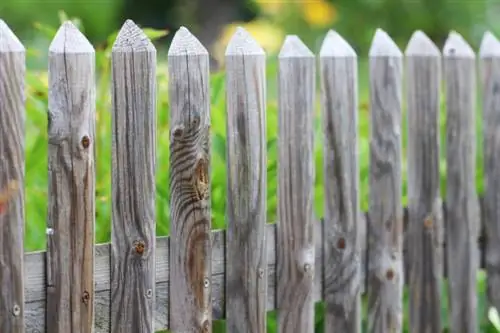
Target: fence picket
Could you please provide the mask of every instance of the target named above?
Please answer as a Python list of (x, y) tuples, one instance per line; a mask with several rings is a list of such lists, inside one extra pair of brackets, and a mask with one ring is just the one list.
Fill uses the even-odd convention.
[(476, 278), (477, 266), (477, 239), (479, 228), (479, 207), (475, 190), (476, 146), (475, 122), (476, 90), (475, 53), (460, 34), (451, 31), (443, 49), (446, 105), (446, 168), (447, 179), (446, 188), (447, 207), (454, 207), (447, 210), (446, 241), (448, 282), (449, 287), (450, 333), (472, 333), (478, 331), (477, 312)]
[(245, 29), (239, 27), (228, 44), (226, 51), (227, 158), (228, 175), (227, 216), (226, 291), (227, 332), (266, 333), (266, 324), (267, 264), (265, 231), (266, 221), (267, 144), (266, 137), (266, 56), (264, 51)]
[(479, 53), (480, 57), (480, 68), (483, 108), (483, 135), (484, 175), (485, 179), (484, 184), (485, 189), (484, 196), (484, 222), (488, 237), (488, 242), (486, 248), (486, 265), (488, 280), (488, 296), (493, 306), (500, 310), (500, 293), (496, 292), (500, 289), (500, 213), (498, 202), (500, 195), (500, 156), (498, 153), (500, 146), (500, 43), (496, 37), (490, 32), (486, 32), (483, 37)]
[(291, 332), (310, 333), (314, 332), (314, 313), (313, 290), (314, 275), (321, 272), (315, 272), (315, 252), (313, 198), (314, 173), (313, 154), (314, 135), (313, 128), (315, 85), (315, 56), (296, 35), (288, 35), (279, 54), (278, 137), (278, 190), (277, 259), (278, 263), (277, 278), (278, 328), (279, 333)]
[(170, 224), (171, 241), (170, 256), (170, 329), (175, 332), (203, 332), (210, 333), (212, 329), (212, 309), (211, 264), (212, 248), (211, 244), (210, 141), (210, 100), (209, 77), (209, 56), (207, 50), (187, 28), (181, 27), (175, 34), (168, 53), (170, 112)]
[(320, 51), (320, 63), (322, 119), (324, 140), (323, 147), (325, 217), (324, 218), (324, 299), (326, 304), (325, 325), (325, 333), (343, 332), (350, 333), (361, 332), (361, 310), (360, 295), (362, 282), (361, 278), (360, 239), (359, 172), (357, 153), (358, 94), (357, 55), (350, 45), (336, 32), (328, 31)]
[(112, 48), (112, 219), (111, 264), (111, 310), (110, 333), (154, 332), (153, 317), (153, 309), (155, 293), (155, 238), (156, 217), (155, 212), (156, 180), (156, 50), (143, 31), (128, 19), (123, 25)]
[(368, 302), (368, 331), (373, 333), (402, 332), (402, 296), (404, 279), (402, 246), (403, 241), (402, 176), (402, 139), (401, 135), (402, 119), (402, 86), (403, 74), (402, 61), (403, 56), (400, 50), (384, 30), (377, 29), (369, 52), (370, 112), (370, 165), (369, 182), (370, 188), (369, 203), (369, 227)]
[(25, 310), (24, 281), (23, 272), (24, 268), (23, 255), (24, 251), (25, 199), (24, 183), (25, 179), (25, 102), (24, 98), (25, 80), (25, 48), (4, 21), (0, 19), (0, 287), (0, 332), (25, 333)]
[(49, 48), (49, 66), (48, 155), (49, 180), (47, 246), (47, 332), (68, 333), (92, 332), (94, 319), (94, 235), (95, 213), (95, 168), (94, 164), (95, 120), (95, 50), (85, 37), (70, 21), (63, 23), (57, 32)]
[[(405, 52), (407, 58), (406, 67), (406, 96), (408, 127), (408, 146), (407, 150), (408, 180), (408, 205), (409, 223), (406, 237), (410, 267), (408, 272), (410, 289), (409, 302), (409, 321), (412, 332), (441, 332), (441, 283), (443, 275), (442, 249), (443, 227), (439, 169), (440, 155), (440, 130), (439, 126), (441, 67), (441, 53), (431, 40), (421, 31), (416, 31), (412, 36)], [(428, 297), (421, 297), (424, 293)]]

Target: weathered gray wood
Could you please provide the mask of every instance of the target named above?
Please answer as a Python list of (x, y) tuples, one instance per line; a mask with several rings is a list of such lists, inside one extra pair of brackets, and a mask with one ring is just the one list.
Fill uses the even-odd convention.
[(206, 49), (185, 27), (181, 27), (175, 35), (168, 53), (169, 90), (170, 102), (170, 130), (171, 134), (170, 147), (170, 218), (171, 248), (170, 256), (171, 270), (171, 281), (170, 285), (171, 307), (170, 314), (171, 330), (175, 332), (201, 332), (210, 333), (212, 329), (212, 313), (211, 260), (211, 237), (210, 150), (210, 132), (209, 56)]
[[(24, 277), (25, 275), (26, 315), (26, 332), (45, 332), (45, 313), (46, 309), (45, 296), (45, 272), (44, 268), (45, 252), (25, 253)], [(95, 333), (109, 333), (110, 309), (110, 244), (100, 244), (95, 247), (95, 270), (94, 274), (96, 311), (95, 316)], [(156, 278), (156, 292), (154, 312), (155, 324), (155, 331), (168, 328), (169, 308), (169, 283), (170, 279), (169, 256), (169, 237), (158, 237), (156, 243)], [(223, 319), (225, 315), (225, 280), (226, 258), (226, 238), (224, 230), (212, 230), (212, 278), (212, 314), (214, 319)], [(266, 311), (276, 310), (276, 224), (266, 224), (266, 243), (268, 270), (268, 279)], [(322, 223), (314, 223), (314, 230), (316, 271), (322, 271), (323, 256), (322, 251)], [(313, 293), (313, 301), (317, 303), (321, 298), (322, 274), (318, 274), (314, 280)], [(368, 215), (363, 212), (360, 226), (363, 231), (366, 227), (364, 225)], [(442, 203), (444, 208), (447, 203)], [(404, 225), (408, 225), (406, 219)], [(362, 249), (365, 254), (366, 249)]]
[(447, 204), (451, 209), (447, 210), (446, 241), (446, 248), (448, 260), (449, 301), (450, 311), (450, 333), (467, 333), (478, 332), (476, 284), (477, 264), (477, 247), (476, 242), (479, 226), (478, 204), (475, 190), (476, 156), (475, 112), (476, 94), (475, 53), (464, 39), (457, 32), (451, 31), (443, 49), (447, 118), (446, 152), (447, 180), (446, 188)]
[(94, 260), (95, 188), (94, 146), (95, 138), (95, 50), (84, 36), (70, 21), (63, 23), (57, 32), (49, 48), (48, 145), (48, 165), (49, 171), (47, 235), (47, 331), (52, 332), (68, 333), (92, 332), (94, 312), (94, 286), (93, 282)]
[(441, 333), (441, 282), (443, 270), (442, 253), (443, 226), (440, 191), (440, 134), (439, 127), (441, 68), (441, 55), (439, 50), (429, 38), (421, 31), (416, 31), (412, 36), (406, 48), (406, 97), (408, 120), (408, 145), (407, 149), (408, 187), (408, 208), (409, 222), (407, 234), (409, 265), (409, 276), (410, 294), (409, 313), (410, 331), (415, 332)]
[(25, 213), (24, 208), (25, 197), (24, 190), (25, 166), (25, 154), (24, 150), (25, 142), (25, 97), (24, 93), (25, 83), (25, 48), (4, 21), (0, 19), (0, 259), (0, 332), (24, 333), (24, 290), (23, 267)]
[(315, 172), (314, 168), (313, 143), (314, 136), (313, 129), (315, 90), (315, 57), (296, 35), (288, 35), (279, 54), (278, 137), (278, 199), (277, 258), (278, 262), (277, 283), (278, 331), (282, 333), (288, 332), (309, 333), (314, 331), (313, 283), (316, 270), (314, 258), (315, 253), (313, 229), (314, 225), (313, 198), (313, 189)]
[(266, 57), (264, 51), (245, 29), (238, 28), (226, 48), (227, 155), (227, 167), (228, 171), (227, 182), (227, 221), (228, 225), (227, 236), (226, 296), (227, 332), (266, 333), (266, 310), (267, 276), (265, 228), (266, 222), (267, 143), (266, 136)]
[(359, 223), (361, 215), (359, 200), (359, 175), (357, 137), (358, 112), (357, 73), (357, 55), (350, 45), (335, 31), (328, 31), (320, 51), (320, 68), (322, 123), (324, 135), (323, 149), (324, 187), (325, 191), (324, 198), (325, 215), (324, 220), (324, 297), (326, 305), (325, 322), (325, 332), (361, 332), (361, 308), (360, 298), (361, 282), (360, 237)]
[(500, 199), (500, 157), (499, 153), (500, 147), (500, 41), (490, 32), (486, 32), (483, 37), (479, 53), (480, 59), (481, 81), (483, 108), (483, 127), (484, 185), (485, 190), (484, 197), (484, 220), (488, 241), (486, 249), (486, 264), (488, 284), (488, 297), (492, 306), (500, 309), (500, 267), (500, 207), (498, 203)]
[(402, 252), (403, 230), (402, 188), (402, 139), (401, 135), (402, 115), (402, 53), (385, 31), (377, 28), (369, 53), (370, 87), (370, 171), (369, 175), (370, 193), (369, 219), (368, 300), (368, 331), (376, 333), (401, 332), (403, 315), (402, 292), (404, 281)]
[(153, 312), (155, 289), (155, 237), (156, 217), (155, 213), (156, 177), (156, 49), (143, 32), (131, 20), (127, 20), (122, 27), (112, 48), (112, 211), (111, 292), (111, 333), (154, 332)]

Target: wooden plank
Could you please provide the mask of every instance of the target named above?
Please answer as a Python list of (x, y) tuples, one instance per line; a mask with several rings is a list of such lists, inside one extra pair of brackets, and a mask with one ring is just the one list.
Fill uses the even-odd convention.
[(25, 81), (25, 48), (4, 21), (0, 19), (0, 245), (0, 316), (0, 332), (24, 333), (24, 285), (23, 268), (25, 211), (25, 194), (24, 189), (25, 167), (25, 99), (24, 95)]
[(370, 168), (369, 181), (370, 187), (368, 232), (369, 236), (368, 299), (368, 331), (380, 333), (391, 332), (401, 332), (403, 320), (402, 290), (404, 282), (402, 249), (403, 237), (402, 176), (402, 140), (401, 136), (402, 114), (402, 84), (403, 78), (402, 53), (385, 31), (377, 28), (369, 53), (370, 87)]
[(48, 152), (49, 184), (48, 188), (47, 271), (47, 331), (56, 333), (92, 332), (94, 318), (94, 286), (93, 282), (94, 260), (95, 188), (94, 144), (95, 140), (95, 50), (85, 37), (70, 21), (62, 24), (49, 47), (49, 64), (48, 131), (49, 143)]
[(408, 208), (409, 222), (407, 234), (409, 265), (409, 284), (410, 288), (409, 303), (409, 321), (412, 332), (441, 332), (441, 284), (443, 272), (442, 252), (443, 246), (443, 230), (442, 209), (440, 193), (440, 128), (439, 124), (441, 72), (441, 53), (434, 43), (421, 31), (417, 31), (412, 35), (405, 52), (407, 58), (406, 67), (406, 95), (408, 119), (408, 146), (407, 150), (408, 184)]
[(287, 332), (308, 333), (314, 332), (314, 319), (313, 284), (316, 271), (314, 259), (315, 253), (313, 230), (314, 226), (313, 197), (314, 171), (313, 143), (313, 125), (315, 90), (315, 57), (296, 35), (288, 35), (279, 54), (279, 69), (278, 78), (279, 90), (278, 103), (279, 107), (278, 118), (278, 209), (277, 250), (278, 270), (277, 282), (278, 332), (283, 333)]
[(170, 147), (170, 216), (171, 250), (170, 254), (171, 272), (170, 294), (171, 298), (170, 321), (173, 332), (204, 332), (208, 333), (212, 332), (211, 279), (211, 239), (210, 146), (210, 132), (209, 54), (202, 44), (185, 27), (181, 27), (175, 35), (168, 53), (171, 140)]
[(500, 41), (489, 31), (484, 34), (479, 53), (480, 59), (482, 97), (483, 103), (483, 130), (484, 182), (484, 220), (488, 242), (486, 249), (486, 265), (488, 284), (488, 298), (492, 305), (500, 310), (500, 293), (496, 292), (500, 289), (500, 208), (498, 204), (500, 197), (500, 157), (498, 153), (500, 149), (500, 55)]
[(446, 240), (446, 249), (448, 256), (449, 303), (450, 309), (450, 332), (470, 333), (478, 332), (476, 283), (477, 261), (477, 247), (476, 242), (479, 229), (478, 203), (475, 190), (476, 160), (476, 142), (475, 123), (476, 88), (475, 57), (474, 51), (458, 33), (452, 31), (449, 35), (443, 50), (447, 119), (446, 152), (447, 182), (446, 186), (447, 206), (452, 208), (447, 211)]
[(227, 236), (226, 296), (227, 332), (266, 333), (266, 311), (267, 275), (265, 230), (266, 220), (267, 143), (266, 136), (266, 56), (264, 51), (245, 29), (238, 28), (229, 43), (226, 50), (227, 152), (227, 221), (228, 225)]
[(350, 45), (335, 31), (328, 31), (320, 51), (320, 69), (322, 122), (324, 139), (323, 148), (324, 187), (325, 191), (324, 200), (325, 213), (324, 222), (324, 297), (326, 305), (325, 322), (325, 332), (361, 332), (361, 306), (360, 297), (361, 285), (360, 220), (361, 216), (359, 200), (359, 171), (357, 142), (358, 106), (357, 55)]
[(131, 20), (127, 20), (123, 25), (112, 48), (112, 213), (111, 290), (111, 333), (154, 332), (153, 312), (155, 289), (155, 239), (156, 217), (155, 212), (156, 178), (156, 49), (143, 32)]

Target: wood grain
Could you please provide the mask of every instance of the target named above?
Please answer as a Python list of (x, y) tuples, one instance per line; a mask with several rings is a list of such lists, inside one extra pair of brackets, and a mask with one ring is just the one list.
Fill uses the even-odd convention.
[(277, 282), (278, 332), (313, 333), (314, 327), (313, 284), (316, 272), (315, 264), (313, 195), (313, 188), (315, 172), (313, 161), (313, 126), (315, 87), (315, 57), (297, 36), (291, 35), (286, 38), (279, 55), (278, 92), (278, 204), (277, 255), (278, 261)]
[(500, 274), (500, 207), (498, 203), (500, 199), (500, 159), (498, 153), (500, 146), (500, 50), (500, 41), (489, 31), (484, 34), (479, 53), (480, 59), (480, 69), (483, 106), (483, 138), (484, 174), (484, 200), (485, 226), (488, 239), (486, 250), (486, 265), (488, 285), (487, 294), (492, 306), (500, 309)]
[[(26, 303), (25, 307), (27, 332), (45, 332), (46, 294), (45, 281), (46, 277), (44, 265), (46, 256), (45, 252), (25, 253), (25, 263), (24, 267)], [(110, 244), (100, 244), (95, 246), (95, 269), (94, 273), (96, 310), (95, 315), (95, 333), (109, 333), (110, 321)], [(156, 270), (155, 278), (156, 284), (156, 291), (154, 313), (155, 331), (169, 329), (169, 310), (170, 296), (169, 292), (170, 276), (170, 266), (169, 262), (170, 254), (170, 237), (157, 237), (155, 262)], [(225, 297), (226, 241), (226, 230), (212, 230), (212, 254), (211, 258), (212, 272), (211, 280), (212, 290), (212, 315), (214, 320), (225, 319)], [(268, 279), (266, 303), (266, 311), (276, 310), (276, 234), (277, 228), (276, 223), (266, 224), (266, 251)], [(323, 246), (323, 223), (314, 223), (315, 256), (316, 269), (322, 272), (323, 254), (322, 250)], [(323, 274), (318, 274), (314, 280), (312, 302), (317, 302), (322, 299), (321, 286), (323, 282)], [(360, 229), (364, 231), (367, 221), (367, 213), (363, 212), (360, 222)], [(481, 249), (484, 239), (480, 238), (478, 242), (478, 249)], [(405, 218), (404, 224), (406, 228), (408, 214), (404, 214)], [(365, 256), (368, 249), (363, 247), (362, 252)], [(405, 267), (409, 256), (405, 256)], [(443, 210), (447, 206), (443, 201)], [(446, 214), (442, 214), (445, 219)]]
[(266, 333), (266, 309), (267, 275), (265, 230), (266, 220), (267, 147), (266, 132), (266, 56), (263, 50), (245, 29), (238, 28), (229, 43), (226, 50), (227, 155), (227, 221), (228, 225), (227, 236), (226, 298), (227, 332)]
[(401, 332), (403, 320), (402, 288), (404, 283), (403, 264), (403, 221), (402, 196), (402, 139), (401, 135), (402, 117), (402, 86), (403, 74), (402, 53), (385, 31), (377, 28), (369, 53), (370, 91), (370, 163), (369, 182), (370, 186), (369, 205), (369, 227), (368, 306), (368, 331), (374, 333)]
[(210, 143), (209, 129), (210, 125), (209, 60), (208, 52), (194, 36), (185, 27), (181, 27), (175, 35), (168, 53), (170, 113), (170, 220), (171, 248), (170, 257), (171, 271), (170, 294), (171, 298), (170, 321), (172, 331), (185, 333), (192, 332), (210, 333), (212, 329), (211, 252), (211, 244)]
[(47, 331), (56, 333), (92, 332), (94, 318), (94, 285), (93, 281), (94, 263), (95, 185), (94, 147), (95, 133), (95, 52), (93, 47), (78, 29), (69, 21), (62, 24), (49, 47), (49, 59), (48, 136), (49, 140), (48, 155), (49, 181), (47, 245)]
[(155, 214), (156, 178), (156, 50), (144, 33), (131, 20), (127, 20), (122, 27), (112, 48), (112, 203), (111, 302), (111, 333), (154, 332), (153, 312), (155, 289), (155, 238), (156, 218)]
[(25, 194), (24, 189), (25, 167), (25, 93), (25, 48), (4, 21), (0, 19), (0, 259), (0, 321), (0, 332), (23, 333), (25, 324), (24, 287), (23, 268), (25, 213)]
[(409, 224), (407, 234), (409, 265), (409, 283), (410, 287), (409, 302), (409, 318), (411, 332), (422, 332), (437, 333), (441, 332), (441, 285), (443, 270), (442, 252), (443, 246), (443, 226), (440, 191), (440, 128), (439, 124), (441, 73), (441, 55), (439, 50), (422, 31), (416, 31), (412, 36), (406, 48), (406, 95), (408, 119), (408, 204)]
[(467, 333), (478, 332), (476, 283), (477, 265), (478, 267), (476, 241), (479, 229), (479, 209), (475, 191), (476, 161), (475, 107), (476, 103), (476, 88), (475, 55), (473, 50), (459, 34), (453, 31), (449, 35), (443, 50), (447, 116), (446, 129), (446, 152), (447, 180), (446, 187), (447, 205), (454, 208), (447, 211), (446, 240), (446, 250), (448, 254), (448, 278), (450, 319), (450, 333)]
[(358, 108), (357, 55), (350, 45), (336, 32), (328, 31), (320, 52), (321, 101), (323, 134), (324, 200), (325, 213), (324, 222), (324, 298), (326, 303), (325, 332), (361, 332), (361, 305), (360, 301), (361, 281), (360, 236), (359, 224), (361, 215), (359, 201), (359, 174), (357, 140)]

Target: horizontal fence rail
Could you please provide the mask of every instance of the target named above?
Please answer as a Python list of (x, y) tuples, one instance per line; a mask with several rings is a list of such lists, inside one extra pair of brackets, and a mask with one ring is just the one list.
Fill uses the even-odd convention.
[[(25, 105), (25, 48), (3, 20), (0, 24), (0, 332), (120, 333), (153, 332), (166, 329), (176, 332), (211, 332), (214, 319), (226, 319), (228, 332), (266, 332), (266, 312), (277, 309), (278, 332), (314, 333), (314, 303), (325, 301), (324, 332), (361, 333), (361, 294), (368, 296), (367, 328), (370, 333), (400, 332), (403, 324), (403, 286), (409, 289), (409, 320), (411, 332), (441, 332), (441, 279), (448, 278), (450, 332), (478, 332), (476, 277), (478, 268), (485, 268), (488, 276), (488, 298), (492, 305), (499, 309), (500, 231), (497, 137), (500, 132), (500, 42), (488, 31), (484, 36), (477, 61), (475, 52), (457, 32), (451, 31), (442, 51), (421, 31), (415, 31), (403, 53), (384, 30), (376, 30), (369, 53), (369, 188), (369, 210), (362, 213), (360, 202), (358, 110), (358, 57), (352, 47), (335, 31), (328, 32), (317, 56), (295, 35), (287, 36), (278, 55), (278, 112), (277, 223), (267, 224), (267, 120), (266, 53), (245, 29), (238, 27), (226, 50), (226, 96), (227, 230), (211, 230), (211, 129), (209, 52), (185, 26), (178, 29), (168, 52), (169, 136), (170, 237), (156, 237), (156, 206), (157, 139), (157, 55), (155, 47), (139, 27), (127, 19), (117, 36), (111, 54), (112, 173), (111, 244), (95, 244), (95, 127), (96, 123), (95, 50), (82, 33), (70, 22), (63, 22), (49, 47), (48, 150), (49, 188), (47, 226), (47, 251), (24, 253), (25, 205)], [(476, 82), (481, 83), (485, 192), (480, 199), (476, 192)], [(314, 136), (321, 135), (323, 157), (324, 217), (318, 220), (313, 211), (315, 178)], [(440, 151), (446, 155), (446, 198), (440, 198)], [(446, 148), (440, 146), (440, 107), (446, 108)], [(403, 208), (403, 158), (407, 156), (408, 204)], [(321, 121), (321, 133), (314, 132), (317, 90)], [(403, 149), (402, 126), (408, 126), (407, 149)]]

